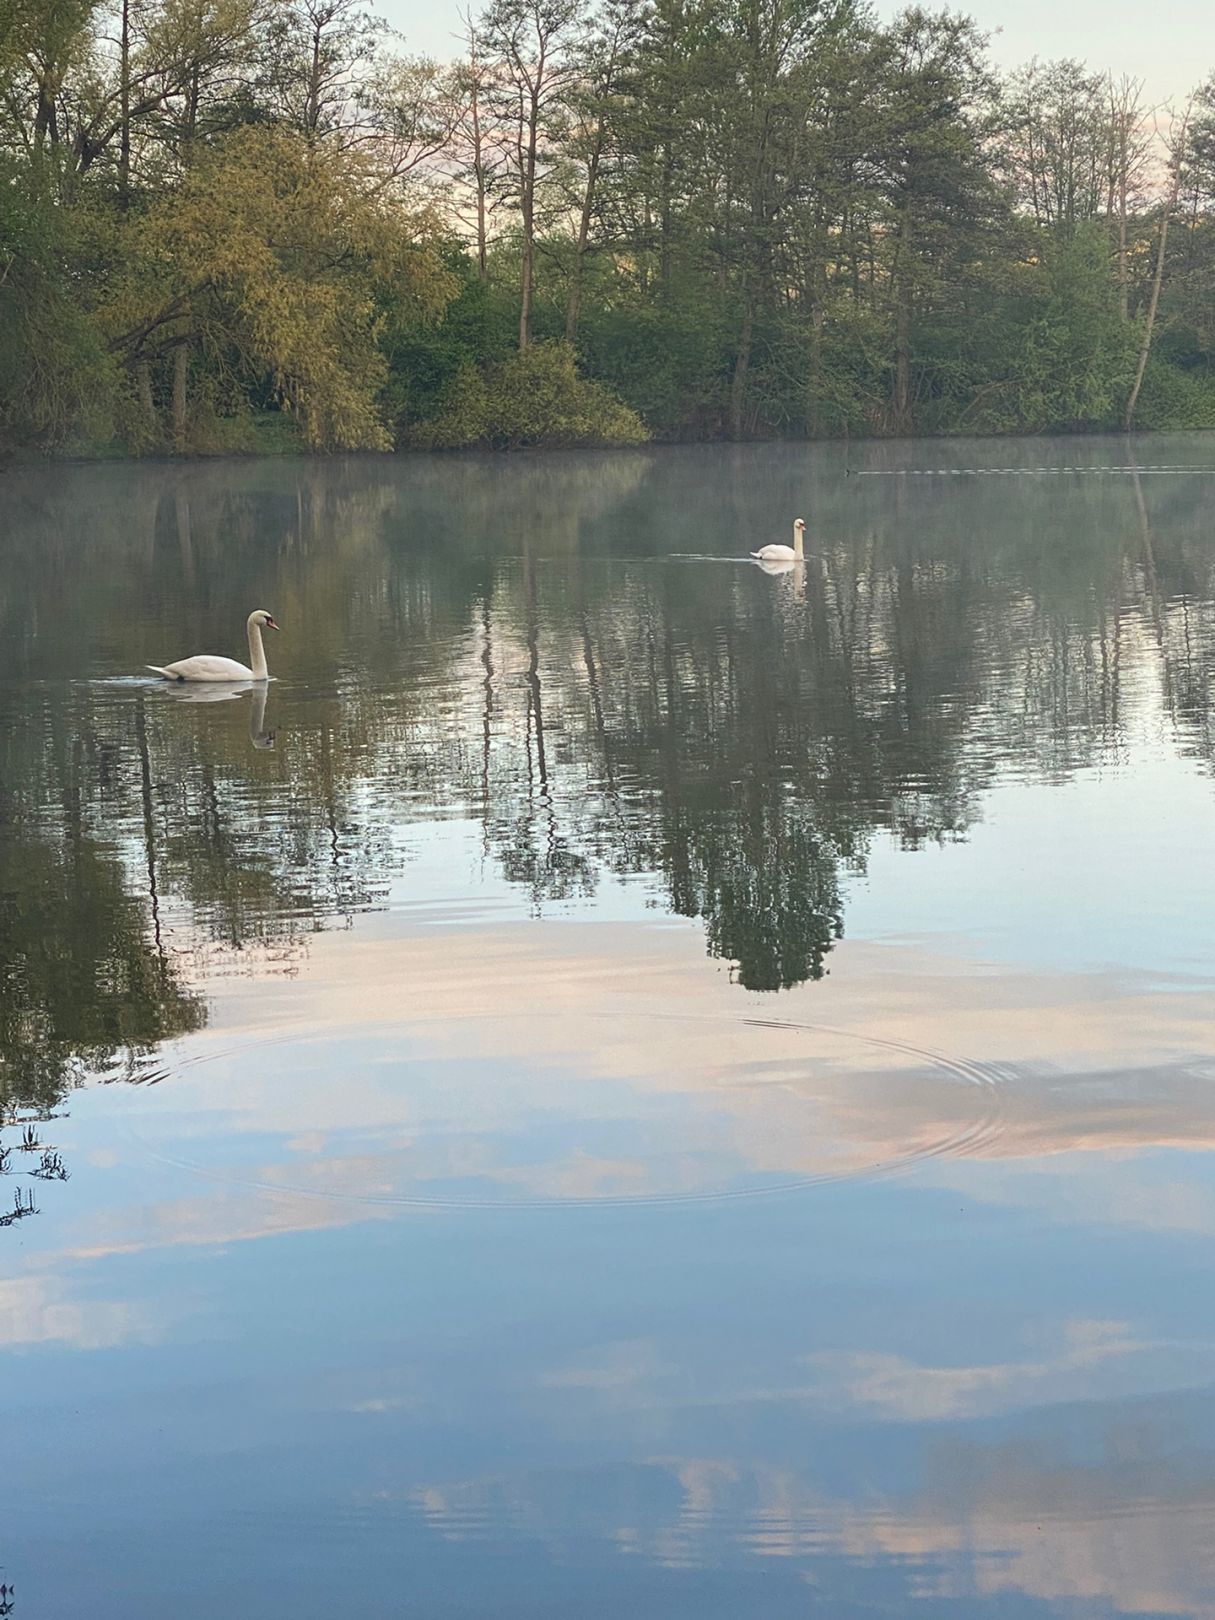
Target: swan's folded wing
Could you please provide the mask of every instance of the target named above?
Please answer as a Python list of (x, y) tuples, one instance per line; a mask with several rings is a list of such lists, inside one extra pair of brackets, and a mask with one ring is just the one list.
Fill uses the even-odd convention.
[(159, 668), (158, 672), (171, 679), (206, 681), (226, 681), (251, 680), (253, 676), (250, 669), (234, 660), (214, 655), (196, 655)]

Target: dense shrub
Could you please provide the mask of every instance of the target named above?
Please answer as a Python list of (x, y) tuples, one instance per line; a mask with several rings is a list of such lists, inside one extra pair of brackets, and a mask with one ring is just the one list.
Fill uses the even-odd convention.
[(413, 428), (410, 441), (418, 447), (447, 449), (466, 447), (521, 448), (543, 445), (558, 447), (603, 447), (639, 444), (650, 436), (639, 416), (602, 385), (578, 375), (573, 349), (563, 343), (533, 343), (528, 349), (483, 369), (465, 364), (442, 392), (436, 419)]
[(1153, 357), (1146, 369), (1135, 415), (1135, 426), (1142, 430), (1179, 430), (1215, 428), (1215, 375), (1204, 371), (1183, 371)]

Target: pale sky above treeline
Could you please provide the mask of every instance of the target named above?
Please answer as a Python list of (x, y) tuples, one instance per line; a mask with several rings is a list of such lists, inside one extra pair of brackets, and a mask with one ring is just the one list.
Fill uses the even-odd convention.
[[(1074, 56), (1096, 70), (1136, 76), (1144, 81), (1146, 96), (1152, 103), (1183, 96), (1215, 68), (1215, 9), (1210, 0), (1166, 0), (1160, 5), (1146, 6), (1139, 0), (978, 0), (950, 8), (968, 13), (991, 38), (993, 58), (1001, 68), (1012, 68), (1036, 56), (1045, 59)], [(463, 0), (378, 0), (373, 8), (404, 36), (409, 52), (445, 59), (458, 53), (459, 11), (467, 8)], [(889, 17), (903, 7), (885, 2), (877, 6), (881, 16)], [(473, 2), (473, 14), (484, 8)], [(940, 9), (930, 0), (928, 9)]]

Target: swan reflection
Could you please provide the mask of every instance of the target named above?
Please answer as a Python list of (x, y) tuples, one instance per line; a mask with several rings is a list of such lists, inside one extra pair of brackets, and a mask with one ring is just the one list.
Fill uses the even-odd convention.
[(249, 725), (250, 742), (255, 749), (269, 750), (275, 747), (276, 732), (265, 728), (265, 715), (268, 693), (266, 684), (260, 683), (253, 688), (250, 708)]
[(249, 740), (254, 749), (266, 750), (275, 748), (276, 732), (272, 729), (266, 729), (265, 721), (268, 693), (268, 683), (244, 681), (242, 682), (180, 683), (166, 686), (165, 694), (172, 702), (188, 704), (209, 704), (234, 701), (247, 696), (251, 698), (249, 716)]
[(249, 680), (218, 683), (177, 683), (165, 685), (164, 692), (173, 702), (191, 704), (202, 704), (232, 701), (248, 694), (254, 690), (254, 683)]

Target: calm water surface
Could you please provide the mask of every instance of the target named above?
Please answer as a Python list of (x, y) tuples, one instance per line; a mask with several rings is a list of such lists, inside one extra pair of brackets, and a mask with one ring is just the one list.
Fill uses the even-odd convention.
[[(1215, 790), (1215, 438), (899, 446), (840, 449), (769, 448), (572, 457), (58, 468), (0, 478), (0, 1563), (17, 1620), (380, 1620), (673, 1620), (1207, 1616), (1215, 1612)], [(204, 650), (244, 656), (243, 619), (259, 605), (280, 619), (268, 694), (156, 684), (141, 666)], [(809, 519), (807, 565), (777, 578), (737, 559)]]

